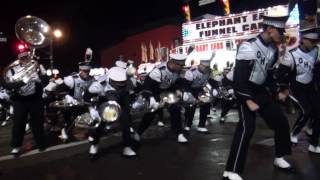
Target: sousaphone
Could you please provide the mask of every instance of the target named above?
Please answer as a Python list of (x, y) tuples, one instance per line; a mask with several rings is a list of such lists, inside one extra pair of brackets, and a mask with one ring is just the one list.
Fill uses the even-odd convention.
[(16, 22), (15, 27), (15, 33), (18, 39), (22, 41), (28, 45), (32, 48), (36, 49), (37, 48), (41, 48), (45, 47), (49, 45), (51, 40), (51, 31), (50, 27), (47, 22), (40, 18), (34, 16), (28, 15), (23, 17), (22, 17)]
[[(29, 79), (32, 74), (38, 70), (39, 66), (38, 61), (34, 60), (35, 54), (35, 49), (44, 47), (48, 46), (51, 42), (51, 30), (49, 25), (44, 20), (34, 16), (29, 15), (22, 17), (16, 22), (15, 27), (15, 33), (17, 38), (21, 41), (25, 43), (30, 47), (31, 51), (30, 56), (32, 60), (17, 72), (14, 76), (9, 79), (5, 78), (6, 81), (16, 82), (25, 79)], [(19, 61), (15, 61), (6, 67), (4, 71), (4, 75), (6, 75), (7, 71), (15, 66), (19, 65)]]

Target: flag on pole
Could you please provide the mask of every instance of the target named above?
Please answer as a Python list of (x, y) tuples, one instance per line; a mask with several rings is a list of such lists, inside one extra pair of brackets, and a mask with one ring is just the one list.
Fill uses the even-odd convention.
[(149, 58), (150, 56), (150, 60), (154, 60), (154, 50), (152, 42), (150, 40), (149, 45), (149, 52), (150, 50), (149, 55), (150, 55)]
[(158, 48), (157, 55), (157, 61), (159, 62), (161, 59), (161, 46), (160, 41), (158, 41), (158, 45), (157, 50)]

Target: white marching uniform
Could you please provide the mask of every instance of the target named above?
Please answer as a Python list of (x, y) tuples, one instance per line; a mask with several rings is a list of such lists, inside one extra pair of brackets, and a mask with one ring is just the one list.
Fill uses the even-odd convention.
[[(99, 100), (97, 106), (99, 107), (100, 103), (105, 102), (112, 102), (116, 103), (120, 105), (121, 109), (120, 115), (118, 121), (120, 124), (122, 135), (124, 148), (123, 155), (132, 156), (136, 155), (134, 151), (131, 149), (132, 143), (130, 129), (132, 119), (129, 113), (130, 112), (129, 103), (129, 92), (127, 86), (127, 76), (124, 68), (119, 67), (113, 67), (108, 71), (109, 81), (96, 81), (91, 84), (88, 89), (88, 93), (92, 95), (99, 95)], [(97, 154), (99, 141), (105, 129), (106, 123), (102, 121), (96, 129), (89, 130), (89, 135), (92, 139), (91, 140), (91, 145), (89, 153), (93, 156)], [(90, 114), (93, 119), (99, 118), (101, 117), (97, 117), (99, 114), (96, 109), (94, 109), (95, 113), (93, 113), (92, 107)], [(121, 87), (111, 83), (113, 82), (124, 82)]]
[(92, 82), (92, 80), (84, 80), (80, 78), (79, 74), (75, 74), (68, 76), (64, 78), (64, 84), (70, 88), (71, 89), (73, 89), (72, 96), (74, 98), (78, 100), (82, 100), (83, 96), (85, 90), (87, 90), (89, 86)]
[[(39, 69), (31, 74), (30, 76), (26, 76), (22, 77), (22, 80), (18, 80), (16, 83), (13, 79), (14, 75), (22, 70), (23, 66), (21, 65), (19, 60), (16, 60), (16, 66), (15, 66), (7, 71), (6, 76), (7, 82), (5, 82), (6, 85), (14, 90), (11, 98), (13, 105), (14, 112), (13, 117), (12, 140), (11, 144), (14, 149), (15, 150), (19, 149), (22, 145), (25, 132), (25, 127), (28, 122), (31, 126), (34, 137), (39, 149), (44, 151), (46, 144), (45, 140), (44, 127), (43, 128), (44, 121), (44, 106), (42, 97), (43, 91), (42, 82), (41, 82)], [(18, 151), (11, 151), (16, 155), (18, 154)]]
[(291, 153), (291, 147), (288, 122), (286, 118), (283, 114), (280, 108), (273, 100), (269, 94), (271, 93), (266, 89), (274, 83), (268, 79), (273, 77), (269, 74), (277, 60), (277, 49), (275, 45), (265, 43), (261, 36), (245, 41), (240, 46), (237, 53), (233, 79), (235, 93), (239, 106), (239, 116), (240, 120), (237, 126), (226, 167), (226, 171), (231, 172), (239, 173), (243, 172), (245, 162), (251, 138), (255, 130), (255, 126), (256, 112), (251, 111), (248, 107), (246, 103), (247, 100), (253, 100), (259, 107), (258, 111), (262, 118), (272, 127), (275, 132), (275, 137), (276, 141), (275, 150), (276, 157), (281, 157)]
[(291, 81), (286, 82), (285, 83), (288, 87), (290, 82), (290, 88), (292, 91), (293, 97), (291, 97), (293, 103), (297, 104), (298, 110), (300, 113), (292, 129), (291, 134), (291, 138), (293, 143), (297, 143), (297, 136), (301, 131), (308, 121), (312, 117), (313, 121), (312, 125), (313, 131), (312, 135), (310, 139), (310, 144), (317, 148), (320, 134), (320, 107), (318, 103), (320, 99), (319, 96), (319, 92), (317, 92), (314, 86), (314, 69), (317, 62), (318, 52), (318, 48), (314, 48), (307, 52), (300, 47), (293, 49), (286, 53), (283, 59), (280, 63), (279, 67), (279, 71), (284, 71), (283, 74), (288, 74), (291, 76), (287, 78)]
[(163, 90), (167, 89), (173, 85), (179, 77), (179, 74), (172, 72), (167, 68), (167, 62), (165, 62), (161, 64), (156, 66), (149, 74), (149, 77), (153, 80), (159, 83), (160, 83), (159, 88)]
[(313, 71), (315, 63), (317, 62), (318, 50), (317, 48), (313, 48), (310, 52), (305, 52), (300, 48), (296, 48), (286, 53), (284, 57), (280, 62), (283, 65), (290, 67), (291, 71), (296, 70), (296, 75), (295, 80), (303, 84), (307, 84), (311, 82), (313, 77)]

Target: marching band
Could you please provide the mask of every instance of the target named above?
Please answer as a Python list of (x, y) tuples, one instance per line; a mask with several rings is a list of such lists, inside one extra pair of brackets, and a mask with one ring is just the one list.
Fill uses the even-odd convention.
[[(149, 72), (138, 74), (132, 60), (125, 62), (122, 58), (116, 61), (113, 67), (101, 74), (92, 76), (92, 49), (86, 49), (84, 61), (79, 63), (79, 71), (63, 78), (54, 77), (49, 80), (34, 57), (34, 52), (27, 48), (17, 54), (17, 59), (4, 70), (4, 79), (0, 85), (0, 98), (1, 124), (12, 118), (13, 123), (12, 132), (12, 154), (17, 158), (22, 152), (22, 146), (26, 124), (29, 123), (38, 149), (43, 152), (47, 147), (44, 127), (46, 111), (52, 107), (63, 113), (64, 125), (61, 129), (60, 139), (65, 143), (69, 142), (74, 127), (80, 127), (88, 130), (89, 152), (90, 157), (97, 157), (99, 150), (99, 142), (104, 132), (117, 123), (122, 135), (123, 148), (122, 155), (132, 157), (138, 155), (133, 144), (142, 142), (143, 135), (158, 114), (162, 122), (164, 109), (168, 110), (172, 129), (176, 134), (177, 143), (189, 143), (188, 133), (191, 129), (196, 109), (199, 107), (200, 113), (197, 131), (201, 133), (208, 133), (207, 122), (210, 111), (215, 102), (220, 101), (222, 109), (219, 122), (224, 123), (226, 115), (231, 108), (236, 107), (239, 113), (239, 118), (223, 178), (229, 180), (242, 180), (241, 175), (244, 169), (250, 142), (255, 130), (256, 112), (260, 115), (274, 132), (275, 148), (275, 158), (273, 162), (275, 167), (287, 171), (294, 171), (292, 165), (284, 157), (291, 154), (291, 143), (298, 143), (298, 134), (308, 121), (312, 119), (312, 134), (308, 151), (320, 154), (319, 138), (320, 134), (320, 117), (317, 102), (319, 98), (319, 86), (316, 75), (318, 60), (318, 50), (315, 45), (319, 40), (318, 27), (301, 28), (301, 43), (298, 47), (286, 53), (284, 57), (279, 60), (277, 44), (282, 43), (285, 24), (287, 17), (276, 17), (264, 16), (263, 25), (263, 32), (256, 37), (243, 42), (239, 47), (236, 57), (235, 65), (226, 68), (224, 72), (218, 72), (210, 66), (215, 53), (200, 54), (192, 61), (200, 64), (184, 67), (188, 55), (176, 54), (170, 54), (168, 61), (157, 65)], [(290, 133), (288, 121), (276, 100), (285, 100), (288, 96), (293, 97), (301, 109), (301, 113)], [(133, 119), (132, 115), (135, 110), (143, 114), (142, 118), (137, 127), (133, 127)], [(58, 95), (53, 98), (48, 98), (53, 94)]]

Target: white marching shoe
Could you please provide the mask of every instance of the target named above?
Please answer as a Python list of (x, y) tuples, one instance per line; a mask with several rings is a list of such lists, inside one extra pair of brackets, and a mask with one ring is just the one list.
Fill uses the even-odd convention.
[(28, 122), (25, 127), (25, 132), (28, 132), (30, 130), (30, 126)]
[(183, 129), (186, 131), (190, 131), (192, 129), (188, 126), (187, 126)]
[(308, 127), (306, 129), (306, 133), (308, 136), (312, 136), (313, 132), (313, 129)]
[(128, 147), (124, 147), (123, 151), (123, 155), (126, 156), (130, 157), (135, 156), (136, 156), (136, 153), (131, 147), (127, 146)]
[(97, 145), (91, 145), (89, 150), (89, 154), (92, 155), (96, 155), (98, 152), (99, 146)]
[(220, 123), (224, 123), (225, 121), (225, 117), (221, 117), (219, 121)]
[(199, 132), (204, 133), (208, 132), (208, 129), (204, 127), (198, 127), (197, 130)]
[(95, 139), (91, 136), (88, 136), (88, 140), (89, 142), (93, 142), (94, 140)]
[(19, 154), (20, 152), (20, 148), (13, 148), (11, 152), (11, 154)]
[(162, 121), (158, 121), (157, 124), (157, 126), (162, 127), (166, 126), (165, 125)]
[(2, 122), (1, 125), (3, 127), (7, 125), (7, 120), (6, 120)]
[(177, 141), (180, 143), (187, 143), (188, 141), (188, 140), (183, 134), (179, 134), (178, 137)]
[(13, 148), (11, 152), (10, 153), (16, 158), (18, 158), (20, 154), (20, 149), (18, 146), (17, 148)]
[(223, 180), (243, 180), (240, 176), (239, 174), (232, 172), (224, 171), (223, 176)]
[(61, 131), (61, 135), (60, 133), (59, 138), (63, 140), (65, 143), (67, 141), (69, 137), (68, 136), (64, 127)]
[(320, 146), (316, 146), (310, 145), (309, 146), (308, 148), (309, 152), (316, 153), (320, 153)]
[(293, 172), (295, 171), (293, 167), (282, 157), (278, 157), (280, 158), (275, 158), (274, 161), (274, 166), (282, 170), (289, 171), (289, 172)]
[(135, 131), (132, 135), (132, 137), (135, 141), (140, 142), (141, 140), (141, 139), (140, 135), (136, 132)]
[(292, 135), (291, 133), (290, 138), (290, 139), (293, 144), (297, 144), (298, 142), (298, 136), (296, 135)]

